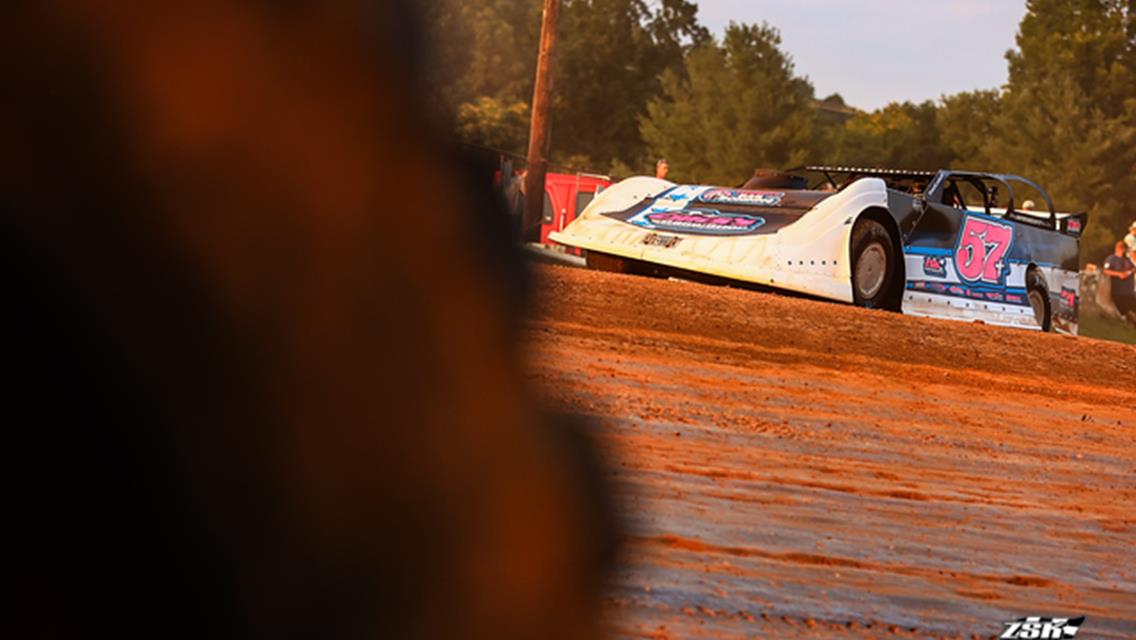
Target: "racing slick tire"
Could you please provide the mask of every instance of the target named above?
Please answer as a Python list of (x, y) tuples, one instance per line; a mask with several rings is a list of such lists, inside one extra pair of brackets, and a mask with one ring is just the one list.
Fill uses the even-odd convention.
[(1042, 275), (1036, 269), (1032, 268), (1027, 271), (1026, 280), (1027, 296), (1034, 313), (1035, 320), (1044, 332), (1051, 332), (1052, 316), (1048, 288)]
[(854, 227), (851, 242), (851, 280), (854, 304), (865, 308), (898, 310), (895, 292), (899, 269), (899, 262), (894, 243), (887, 229), (877, 221), (869, 218), (861, 218)]

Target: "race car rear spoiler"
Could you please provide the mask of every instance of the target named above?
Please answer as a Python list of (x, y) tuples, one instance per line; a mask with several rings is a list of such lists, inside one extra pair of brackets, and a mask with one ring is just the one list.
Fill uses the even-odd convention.
[(1084, 212), (1066, 215), (1062, 214), (1058, 214), (1059, 220), (1059, 229), (1061, 233), (1078, 238), (1083, 234), (1084, 228), (1087, 223), (1088, 214)]

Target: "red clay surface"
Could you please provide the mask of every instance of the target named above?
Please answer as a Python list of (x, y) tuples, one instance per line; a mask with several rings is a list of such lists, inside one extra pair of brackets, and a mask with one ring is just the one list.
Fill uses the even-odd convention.
[(603, 605), (613, 636), (637, 638), (830, 637), (996, 638), (1006, 621), (1027, 615), (1088, 617), (1077, 638), (1136, 637), (1136, 346), (863, 310), (847, 306), (705, 285), (542, 266), (539, 270), (541, 303), (529, 320), (533, 376), (554, 407), (593, 417), (596, 437), (608, 464), (629, 539)]

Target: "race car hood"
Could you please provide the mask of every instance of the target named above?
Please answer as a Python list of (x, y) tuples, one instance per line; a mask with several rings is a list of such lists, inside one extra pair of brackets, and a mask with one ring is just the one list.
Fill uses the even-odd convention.
[(749, 190), (693, 185), (676, 185), (656, 195), (644, 197), (630, 206), (616, 211), (599, 211), (600, 215), (645, 229), (676, 234), (710, 236), (737, 236), (770, 234), (796, 221), (805, 213), (832, 194), (812, 191), (760, 190)]

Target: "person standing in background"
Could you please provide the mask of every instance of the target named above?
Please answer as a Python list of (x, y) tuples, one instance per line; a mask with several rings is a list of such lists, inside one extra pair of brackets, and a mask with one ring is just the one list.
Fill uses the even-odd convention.
[(666, 179), (669, 172), (669, 165), (667, 159), (659, 159), (656, 164), (656, 172), (655, 177), (658, 179)]
[(1136, 270), (1136, 265), (1125, 255), (1126, 247), (1125, 242), (1117, 242), (1115, 246), (1115, 252), (1104, 261), (1104, 274), (1110, 278), (1111, 297), (1114, 304), (1122, 316), (1131, 322), (1136, 323), (1136, 292), (1133, 275)]
[(1123, 241), (1126, 246), (1128, 251), (1130, 252), (1136, 249), (1136, 221), (1133, 221), (1130, 225), (1128, 234), (1124, 237)]
[[(1130, 263), (1136, 266), (1136, 247), (1130, 249), (1128, 255)], [(1136, 276), (1132, 280), (1132, 285), (1134, 290), (1136, 290)]]
[(525, 189), (524, 184), (527, 173), (527, 169), (520, 172), (517, 176), (511, 177), (505, 190), (505, 194), (511, 227), (514, 233), (514, 237), (518, 237), (520, 232), (522, 221), (525, 196)]

